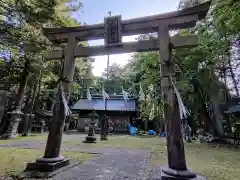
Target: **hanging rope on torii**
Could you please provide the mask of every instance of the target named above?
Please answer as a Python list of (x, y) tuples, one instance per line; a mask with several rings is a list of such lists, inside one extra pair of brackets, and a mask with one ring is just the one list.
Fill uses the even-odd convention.
[[(172, 49), (185, 48), (189, 48), (197, 46), (197, 36), (176, 36), (170, 37), (169, 31), (194, 27), (197, 21), (205, 18), (210, 6), (211, 1), (199, 5), (178, 11), (157, 15), (127, 20), (121, 20), (121, 16), (110, 16), (104, 19), (104, 24), (86, 25), (82, 27), (54, 28), (48, 28), (44, 29), (44, 33), (52, 43), (68, 43), (63, 51), (50, 51), (46, 57), (49, 60), (55, 60), (64, 58), (63, 77), (66, 81), (62, 82), (63, 91), (68, 98), (69, 94), (69, 87), (73, 77), (75, 65), (75, 58), (80, 57), (125, 53), (151, 51), (159, 51), (161, 60), (161, 82), (163, 93), (164, 113), (164, 117), (167, 123), (167, 129), (168, 133), (167, 140), (168, 162), (168, 168), (163, 168), (161, 174), (162, 178), (169, 176), (185, 178), (192, 178), (197, 177), (195, 173), (190, 172), (187, 168), (185, 157), (184, 148), (181, 132), (181, 128), (179, 109), (176, 96), (174, 94), (174, 89), (171, 82), (170, 76), (174, 77), (174, 63), (172, 57)], [(47, 167), (53, 163), (63, 165), (70, 163), (59, 155), (59, 150), (61, 146), (62, 131), (51, 138), (54, 134), (50, 132), (48, 138), (53, 140), (47, 142), (46, 151), (48, 151), (49, 144), (51, 143), (52, 151), (41, 159), (41, 163), (30, 164), (27, 168), (31, 169), (31, 165), (35, 168)], [(158, 38), (144, 41), (123, 43), (122, 36), (150, 33), (158, 32)], [(103, 46), (84, 47), (76, 45), (80, 41), (93, 40), (104, 39), (106, 44)], [(59, 116), (59, 122), (64, 120), (65, 118)], [(58, 116), (59, 111), (53, 116)], [(59, 141), (54, 142), (54, 139), (59, 139)], [(55, 131), (51, 129), (50, 131)]]

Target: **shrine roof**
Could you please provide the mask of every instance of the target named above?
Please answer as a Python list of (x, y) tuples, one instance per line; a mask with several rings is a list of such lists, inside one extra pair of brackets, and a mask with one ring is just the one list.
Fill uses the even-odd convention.
[[(130, 100), (125, 101), (122, 96), (110, 96), (110, 97), (107, 101), (106, 111), (122, 111), (135, 112), (136, 110), (136, 99), (130, 96), (129, 99)], [(70, 109), (74, 110), (91, 110), (104, 111), (105, 109), (105, 103), (101, 95), (96, 95), (92, 97), (92, 100), (88, 100), (87, 98), (81, 99)]]

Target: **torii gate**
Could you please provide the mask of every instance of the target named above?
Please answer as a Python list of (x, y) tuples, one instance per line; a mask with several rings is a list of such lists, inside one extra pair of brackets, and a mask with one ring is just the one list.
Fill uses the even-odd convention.
[[(211, 1), (208, 2), (186, 9), (163, 14), (127, 20), (121, 20), (121, 16), (111, 16), (105, 18), (105, 22), (101, 24), (89, 25), (78, 27), (48, 28), (44, 28), (44, 33), (50, 41), (56, 44), (67, 43), (66, 47), (61, 51), (50, 51), (46, 57), (49, 60), (59, 60), (64, 59), (63, 76), (63, 85), (67, 100), (69, 95), (69, 86), (73, 79), (75, 64), (75, 58), (82, 57), (112, 54), (116, 54), (133, 52), (154, 51), (159, 50), (161, 67), (160, 69), (161, 77), (161, 83), (163, 91), (164, 115), (167, 125), (168, 136), (167, 139), (168, 163), (168, 168), (162, 169), (162, 180), (168, 176), (186, 178), (195, 178), (196, 174), (191, 172), (187, 169), (184, 150), (184, 146), (181, 133), (179, 111), (176, 101), (177, 102), (171, 82), (171, 77), (175, 76), (174, 67), (174, 63), (171, 57), (171, 53), (173, 48), (197, 47), (197, 36), (176, 36), (170, 37), (169, 30), (174, 30), (194, 27), (197, 21), (205, 18), (210, 6)], [(64, 124), (64, 119), (59, 119), (58, 122), (54, 122), (49, 134), (44, 157), (34, 163), (29, 163), (27, 169), (38, 169), (47, 168), (52, 170), (56, 167), (62, 167), (70, 162), (59, 155), (61, 144), (62, 132)], [(148, 33), (158, 32), (158, 39), (135, 42), (122, 43), (122, 36), (125, 36)], [(105, 46), (99, 46), (87, 47), (77, 46), (77, 42), (97, 39), (105, 39)]]

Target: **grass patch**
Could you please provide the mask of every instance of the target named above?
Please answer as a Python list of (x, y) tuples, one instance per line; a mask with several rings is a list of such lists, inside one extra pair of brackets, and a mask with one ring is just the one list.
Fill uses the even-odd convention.
[[(27, 163), (30, 162), (35, 161), (37, 157), (38, 158), (42, 156), (44, 152), (42, 150), (32, 149), (27, 149), (9, 148), (0, 148), (0, 159), (2, 160), (0, 168), (0, 177), (5, 176), (12, 176), (16, 175), (21, 172), (25, 169)], [(69, 157), (74, 160), (83, 162), (84, 161), (91, 159), (94, 155), (88, 153), (72, 152), (67, 151), (62, 153), (65, 157)]]
[(97, 141), (97, 143), (95, 144), (86, 144), (81, 142), (81, 141), (73, 139), (74, 140), (64, 141), (63, 144), (67, 146), (76, 145), (83, 148), (109, 148), (107, 147), (114, 148), (120, 148), (144, 150), (151, 150), (152, 146), (154, 146), (155, 142), (156, 141), (160, 141), (159, 138), (153, 138), (155, 137), (148, 138), (137, 136), (130, 136), (127, 135), (123, 136), (108, 136), (108, 140), (106, 141)]
[(113, 136), (108, 138), (108, 141), (104, 141), (100, 142), (103, 146), (103, 147), (107, 147), (124, 148), (134, 149), (143, 150), (151, 150), (155, 143), (159, 141), (159, 138), (152, 138), (140, 136), (127, 136), (123, 138), (119, 138), (117, 139)]
[(197, 172), (198, 172), (205, 176), (210, 180), (238, 180), (240, 176), (240, 153), (239, 149), (230, 148), (226, 146), (210, 145), (206, 145), (198, 143), (194, 143), (196, 144), (187, 144), (186, 149), (186, 153), (187, 157), (186, 158), (189, 166)]
[[(240, 176), (240, 149), (230, 148), (226, 146), (212, 145), (196, 143), (185, 143), (185, 151), (187, 163), (189, 167), (194, 171), (208, 178), (208, 180), (238, 180)], [(167, 160), (166, 143), (163, 141), (154, 146), (152, 149), (151, 160), (151, 166), (162, 165), (167, 165)]]
[(47, 138), (47, 133), (41, 134), (39, 134), (35, 133), (37, 134), (32, 134), (28, 136), (25, 137), (20, 135), (18, 137), (11, 139), (2, 139), (0, 140), (0, 144), (8, 144), (12, 142), (26, 141), (31, 140), (40, 140), (38, 141), (42, 140), (46, 140)]
[(141, 138), (156, 138), (158, 136), (154, 135), (150, 135), (144, 134), (139, 134), (138, 137)]

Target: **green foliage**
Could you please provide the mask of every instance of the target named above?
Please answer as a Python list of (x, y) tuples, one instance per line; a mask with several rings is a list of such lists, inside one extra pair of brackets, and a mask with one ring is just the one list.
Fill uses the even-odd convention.
[(71, 84), (70, 89), (71, 95), (71, 99), (73, 102), (77, 102), (75, 101), (79, 100), (81, 93), (82, 87), (77, 83), (75, 82)]
[[(33, 88), (37, 85), (36, 84), (42, 68), (42, 77), (40, 81), (40, 85), (38, 99), (42, 99), (53, 98), (53, 94), (48, 92), (48, 89), (52, 89), (56, 88), (57, 82), (61, 73), (61, 65), (59, 61), (45, 61), (43, 57), (47, 50), (54, 49), (54, 47), (43, 34), (43, 27), (80, 26), (79, 22), (71, 16), (73, 12), (77, 12), (82, 7), (82, 3), (78, 0), (42, 0), (44, 1), (32, 0), (27, 1), (21, 0), (3, 0), (0, 6), (0, 25), (1, 39), (0, 46), (1, 56), (1, 61), (0, 65), (2, 70), (0, 74), (1, 81), (8, 79), (7, 83), (13, 86), (18, 85), (21, 80), (21, 74), (25, 61), (29, 62), (29, 68), (27, 68), (29, 75), (27, 86), (25, 92), (33, 92)], [(86, 75), (92, 76), (91, 71), (92, 67), (91, 66), (92, 62), (90, 58), (81, 58), (77, 60), (74, 78), (76, 82), (81, 76)], [(76, 83), (72, 83), (71, 88), (72, 92), (71, 97), (71, 101), (76, 101), (82, 92), (82, 87)], [(28, 47), (23, 49), (21, 43), (28, 44)], [(4, 60), (10, 60), (11, 63), (5, 63)], [(24, 57), (21, 51), (21, 49), (24, 51)], [(85, 71), (86, 66), (89, 72)], [(84, 41), (83, 45), (88, 45)]]
[[(178, 61), (181, 71), (181, 80), (177, 82), (177, 86), (183, 98), (184, 102), (194, 115), (193, 119), (204, 121), (207, 119), (213, 120), (210, 106), (213, 101), (218, 104), (225, 102), (230, 93), (234, 91), (239, 96), (238, 84), (239, 78), (236, 74), (237, 68), (239, 64), (238, 60), (240, 56), (239, 44), (240, 20), (240, 3), (235, 0), (217, 0), (212, 3), (211, 9), (206, 19), (199, 23), (195, 28), (188, 30), (180, 30), (178, 35), (185, 35), (196, 34), (199, 39), (199, 47), (192, 49), (182, 49), (172, 52)], [(0, 80), (8, 82), (14, 87), (19, 83), (22, 68), (26, 60), (29, 62), (28, 68), (29, 76), (28, 86), (26, 92), (32, 91), (32, 87), (36, 84), (41, 68), (43, 69), (42, 78), (40, 82), (40, 88), (39, 99), (53, 96), (44, 89), (55, 89), (60, 75), (61, 64), (57, 61), (46, 61), (42, 58), (46, 51), (55, 48), (42, 33), (43, 27), (79, 26), (81, 24), (77, 20), (71, 17), (72, 12), (76, 13), (83, 5), (77, 0), (54, 0), (50, 1), (44, 0), (40, 1), (36, 0), (3, 0), (0, 6), (0, 48), (1, 54), (0, 65), (1, 71), (0, 76)], [(97, 92), (101, 92), (102, 83), (109, 94), (120, 94), (122, 85), (130, 94), (138, 95), (141, 83), (146, 98), (142, 103), (141, 117), (148, 118), (152, 108), (153, 104), (157, 107), (154, 111), (154, 119), (161, 120), (163, 114), (161, 105), (162, 97), (161, 93), (160, 64), (161, 59), (158, 52), (143, 52), (134, 54), (128, 64), (123, 67), (121, 67), (116, 64), (111, 65), (108, 70), (104, 72), (101, 78), (92, 76), (92, 58), (78, 58), (76, 64), (74, 82), (71, 86), (71, 101), (75, 101), (85, 93), (87, 87), (91, 87)], [(186, 8), (204, 2), (204, 0), (180, 0), (179, 9)], [(155, 38), (155, 34), (146, 34), (139, 37), (139, 41)], [(24, 58), (21, 50), (23, 42), (30, 45), (31, 49), (24, 49)], [(227, 83), (227, 79), (232, 81), (233, 89)], [(81, 44), (87, 46), (86, 41)], [(10, 59), (10, 63), (4, 63)]]
[(239, 14), (240, 8), (240, 2), (236, 0), (219, 0), (216, 2), (216, 6), (214, 9), (213, 14), (213, 18), (214, 18), (213, 22), (218, 30), (219, 30), (219, 32), (228, 36), (237, 37), (239, 37), (240, 33), (240, 21), (239, 23), (240, 16), (240, 12)]
[[(207, 122), (206, 118), (213, 122), (212, 110), (210, 104), (213, 102), (218, 104), (225, 103), (226, 97), (230, 97), (230, 92), (229, 85), (222, 79), (233, 78), (233, 75), (231, 74), (229, 69), (233, 68), (229, 62), (229, 60), (233, 61), (231, 54), (233, 42), (239, 39), (239, 17), (239, 2), (230, 0), (226, 1), (218, 1), (214, 2), (210, 12), (205, 20), (199, 23), (194, 29), (186, 30), (180, 30), (178, 35), (186, 35), (197, 34), (199, 41), (199, 47), (192, 49), (181, 49), (173, 52), (175, 57), (176, 55), (181, 71), (181, 79), (177, 82), (177, 86), (183, 98), (183, 101), (187, 107), (191, 112), (193, 119)], [(141, 83), (147, 98), (142, 104), (142, 110), (141, 112), (143, 117), (148, 117), (153, 103), (156, 103), (159, 108), (155, 115), (160, 120), (163, 114), (161, 104), (161, 89), (156, 87), (160, 87), (160, 74), (159, 59), (161, 59), (157, 52), (146, 52), (144, 53), (135, 53), (130, 62), (126, 65), (122, 74), (130, 89), (135, 89), (136, 94), (139, 90), (139, 83)], [(181, 9), (196, 5), (203, 2), (203, 0), (182, 0), (179, 6)], [(141, 35), (138, 40), (144, 40), (154, 38), (154, 35)], [(152, 85), (154, 85), (153, 91), (148, 88)]]

